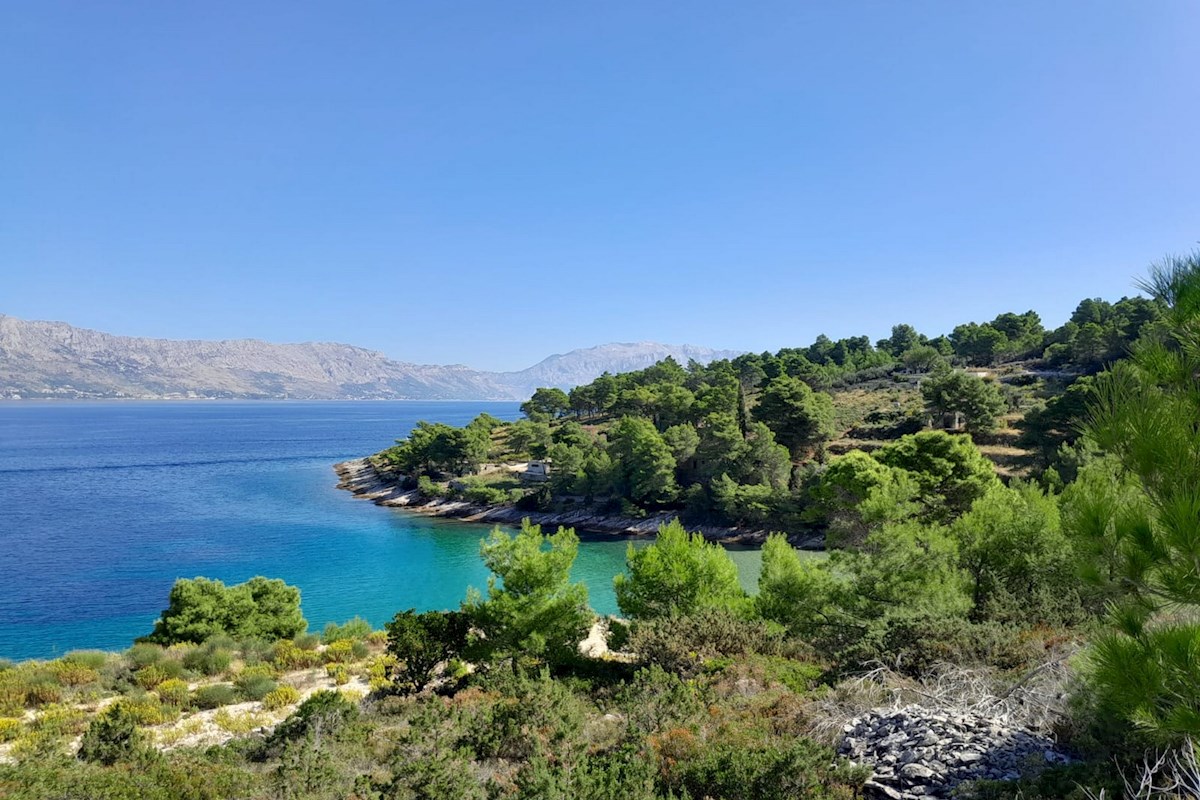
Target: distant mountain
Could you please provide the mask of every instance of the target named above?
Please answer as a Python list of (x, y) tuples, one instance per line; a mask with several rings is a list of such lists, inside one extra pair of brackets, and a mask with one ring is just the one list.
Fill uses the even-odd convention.
[(557, 387), (565, 389), (588, 383), (605, 372), (616, 373), (642, 369), (670, 356), (684, 366), (691, 360), (704, 364), (714, 360), (737, 357), (741, 351), (717, 350), (690, 345), (669, 345), (652, 342), (612, 343), (550, 356), (537, 364), (519, 372), (498, 373), (496, 377), (502, 383), (513, 388), (519, 396), (528, 397), (537, 387)]
[(689, 346), (670, 346), (651, 343), (605, 345), (551, 357), (523, 371), (502, 373), (479, 371), (463, 366), (422, 365), (392, 360), (377, 352), (338, 343), (276, 344), (257, 340), (183, 341), (116, 336), (56, 322), (26, 321), (0, 314), (0, 399), (114, 399), (236, 398), (255, 399), (405, 399), (524, 400), (539, 386), (569, 387), (588, 382), (605, 371), (616, 372), (645, 367), (670, 354), (685, 364), (690, 357), (702, 362), (737, 354)]

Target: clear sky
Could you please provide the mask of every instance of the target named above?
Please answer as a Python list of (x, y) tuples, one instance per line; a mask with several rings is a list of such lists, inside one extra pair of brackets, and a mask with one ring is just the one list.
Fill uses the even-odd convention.
[(1200, 6), (1191, 0), (1108, 2), (494, 2), (28, 2), (0, 3), (0, 313), (151, 337), (345, 341), (413, 361), (518, 369), (552, 353), (609, 341), (655, 340), (760, 351), (810, 343), (816, 334), (881, 336), (902, 320), (933, 336), (963, 321), (1034, 308), (1049, 326), (1060, 324), (1081, 297), (1131, 294), (1133, 278), (1165, 253), (1191, 250), (1200, 238)]

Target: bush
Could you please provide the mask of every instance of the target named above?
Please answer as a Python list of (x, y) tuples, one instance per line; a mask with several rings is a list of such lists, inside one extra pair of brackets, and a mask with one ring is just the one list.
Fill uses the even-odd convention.
[(699, 533), (689, 534), (677, 519), (668, 524), (660, 525), (655, 543), (639, 549), (629, 544), (626, 559), (629, 573), (616, 576), (614, 583), (618, 604), (623, 614), (642, 619), (689, 614), (703, 608), (716, 607), (733, 608), (745, 603), (745, 593), (740, 584), (736, 565), (721, 546), (706, 541)]
[(301, 704), (294, 713), (276, 727), (267, 742), (268, 747), (274, 747), (290, 741), (297, 741), (305, 738), (307, 734), (318, 729), (325, 735), (336, 735), (338, 731), (348, 723), (356, 720), (359, 715), (358, 707), (336, 691), (324, 690), (314, 693)]
[(743, 742), (722, 740), (700, 744), (685, 730), (676, 737), (655, 737), (656, 750), (660, 751), (667, 772), (665, 780), (670, 789), (692, 797), (734, 797), (749, 800), (771, 800), (784, 797), (806, 798), (857, 797), (860, 788), (869, 775), (869, 768), (839, 766), (832, 751), (809, 740), (796, 739), (780, 743)]
[(63, 659), (50, 663), (48, 667), (57, 682), (64, 686), (73, 687), (99, 682), (100, 676), (97, 670), (79, 663)]
[(140, 725), (158, 725), (178, 718), (180, 711), (179, 707), (169, 706), (164, 706), (160, 700), (152, 695), (143, 695), (135, 697), (126, 697), (120, 701), (124, 706), (125, 710)]
[(53, 674), (47, 671), (37, 671), (30, 676), (24, 687), (25, 706), (38, 707), (61, 702), (62, 698), (62, 688), (58, 683)]
[(657, 665), (670, 672), (686, 676), (698, 674), (706, 662), (714, 658), (755, 653), (773, 655), (781, 652), (783, 645), (782, 636), (772, 631), (765, 622), (746, 620), (727, 610), (709, 608), (690, 616), (656, 619), (639, 623), (635, 626), (629, 647), (644, 663)]
[(213, 709), (221, 706), (234, 704), (239, 701), (238, 693), (232, 684), (213, 684), (200, 687), (194, 692), (192, 700), (194, 705), (200, 709)]
[(91, 650), (80, 650), (70, 652), (63, 656), (61, 662), (93, 670), (100, 670), (108, 663), (109, 655), (103, 651)]
[(314, 651), (320, 646), (321, 642), (320, 637), (314, 634), (308, 633), (304, 633), (294, 637), (292, 641), (298, 649), (306, 651)]
[(139, 669), (156, 663), (163, 657), (164, 649), (156, 644), (144, 643), (136, 644), (126, 652), (126, 657), (133, 669)]
[(287, 684), (278, 686), (263, 697), (261, 702), (264, 709), (269, 710), (274, 710), (286, 707), (294, 704), (298, 702), (300, 696), (298, 690)]
[(434, 499), (444, 497), (447, 491), (441, 486), (433, 482), (429, 477), (422, 475), (417, 479), (417, 490), (422, 497), (428, 499)]
[(325, 626), (322, 636), (322, 641), (327, 645), (344, 640), (365, 640), (372, 632), (372, 628), (367, 621), (359, 617), (355, 618), (341, 625), (331, 622)]
[(108, 708), (90, 724), (81, 741), (78, 756), (81, 760), (108, 765), (129, 759), (137, 753), (141, 747), (141, 736), (137, 728), (137, 721), (121, 701)]
[(240, 695), (247, 700), (257, 701), (262, 699), (277, 687), (276, 681), (267, 676), (256, 675), (242, 680), (241, 675), (235, 684)]
[(182, 662), (183, 666), (207, 676), (213, 676), (221, 674), (228, 670), (232, 662), (232, 653), (227, 649), (221, 646), (222, 642), (213, 640), (189, 651), (183, 657)]
[(323, 655), (326, 663), (346, 663), (353, 660), (353, 643), (348, 640), (341, 640), (335, 642), (326, 648)]
[(151, 690), (167, 679), (166, 673), (156, 665), (150, 665), (138, 670), (134, 673), (134, 678), (137, 685), (146, 690)]
[(0, 717), (0, 743), (13, 741), (19, 736), (22, 730), (22, 720), (14, 718)]
[(350, 677), (349, 672), (345, 664), (341, 663), (332, 663), (327, 665), (326, 670), (327, 675), (334, 680), (334, 683), (339, 686), (347, 684)]
[(314, 650), (304, 650), (297, 647), (295, 643), (289, 640), (276, 643), (272, 659), (273, 663), (281, 670), (292, 670), (312, 667), (320, 664), (322, 660), (322, 655)]
[(295, 636), (307, 627), (301, 612), (299, 590), (280, 581), (257, 576), (244, 583), (227, 587), (222, 582), (203, 578), (177, 580), (170, 593), (169, 602), (146, 641), (161, 644), (181, 642), (202, 642), (220, 634), (244, 638), (256, 637), (271, 641)]
[(417, 613), (413, 608), (399, 613), (385, 626), (389, 637), (389, 652), (400, 665), (398, 677), (402, 690), (420, 691), (432, 678), (433, 671), (438, 664), (460, 654), (466, 646), (470, 625), (466, 615), (459, 612), (432, 612)]
[(189, 694), (188, 684), (181, 679), (171, 678), (159, 683), (155, 690), (161, 702), (179, 708), (187, 705)]

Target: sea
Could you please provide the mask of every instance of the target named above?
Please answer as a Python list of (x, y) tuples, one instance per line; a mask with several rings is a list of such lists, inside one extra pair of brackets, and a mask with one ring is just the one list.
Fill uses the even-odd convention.
[[(52, 658), (77, 649), (121, 650), (151, 630), (176, 579), (203, 576), (236, 584), (256, 575), (280, 578), (301, 590), (302, 608), (312, 631), (359, 616), (379, 628), (399, 610), (456, 609), (470, 586), (485, 590), (488, 573), (479, 556), (479, 543), (491, 528), (379, 507), (336, 488), (334, 463), (380, 451), (406, 435), (419, 420), (462, 425), (483, 411), (508, 421), (520, 416), (516, 403), (392, 401), (322, 402), (283, 401), (60, 402), (0, 401), (0, 659)], [(612, 536), (583, 537), (572, 577), (588, 585), (591, 605), (599, 613), (617, 613), (612, 578), (623, 570), (628, 541)], [(752, 589), (762, 568), (758, 550), (731, 550), (744, 585)]]

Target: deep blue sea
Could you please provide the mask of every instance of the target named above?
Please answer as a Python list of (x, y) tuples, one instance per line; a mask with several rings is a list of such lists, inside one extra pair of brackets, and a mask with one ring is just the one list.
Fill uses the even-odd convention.
[[(335, 488), (334, 462), (383, 450), (422, 419), (462, 425), (484, 410), (504, 420), (519, 416), (516, 403), (392, 402), (257, 402), (0, 403), (0, 658), (47, 658), (80, 648), (125, 649), (135, 637), (149, 632), (176, 578), (205, 576), (238, 583), (258, 574), (280, 578), (301, 588), (303, 609), (312, 629), (360, 615), (379, 627), (401, 609), (456, 608), (469, 586), (484, 588), (487, 576), (477, 548), (488, 527), (425, 517), (376, 506)], [(604, 614), (617, 611), (610, 581), (623, 568), (626, 541), (603, 539), (582, 542), (574, 576), (588, 584), (593, 607)], [(756, 581), (760, 563), (757, 551), (733, 552), (748, 586)]]

